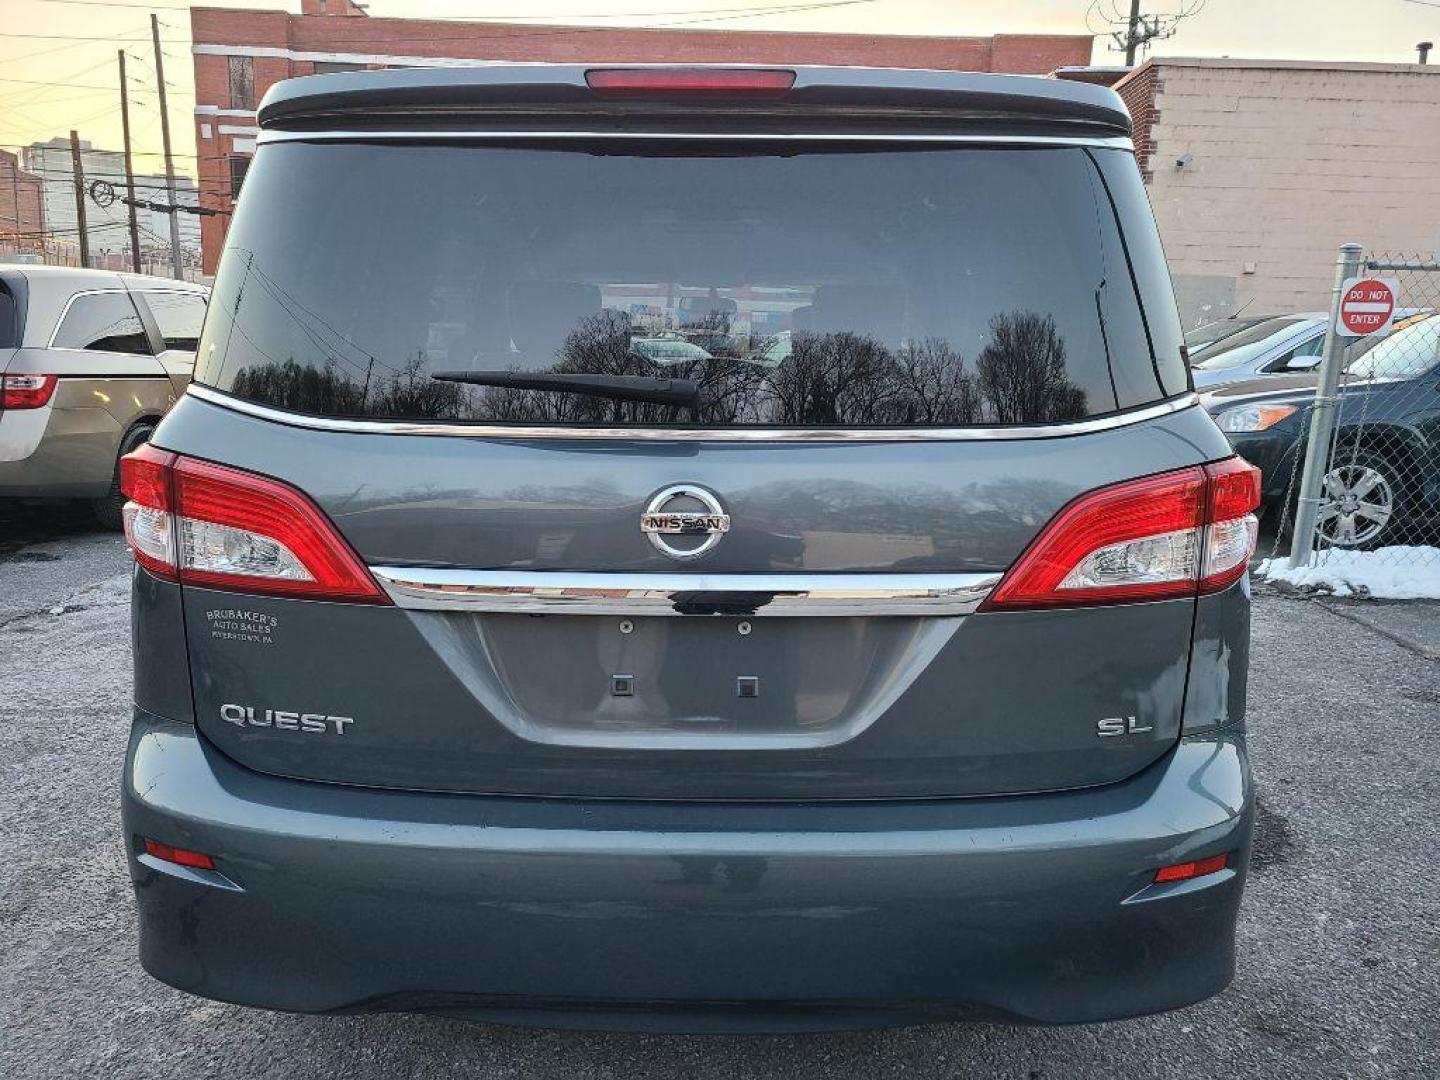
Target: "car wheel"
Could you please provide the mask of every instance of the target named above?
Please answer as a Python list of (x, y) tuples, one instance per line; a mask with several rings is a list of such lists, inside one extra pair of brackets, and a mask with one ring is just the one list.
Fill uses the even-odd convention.
[(94, 515), (101, 525), (110, 529), (119, 530), (123, 528), (122, 510), (125, 499), (120, 487), (119, 466), (119, 459), (148, 441), (153, 433), (154, 427), (147, 425), (138, 425), (127, 432), (120, 445), (110, 491), (107, 495), (93, 501), (91, 505)]
[(1338, 450), (1333, 466), (1324, 476), (1316, 523), (1317, 543), (1323, 546), (1347, 549), (1365, 550), (1394, 543), (1399, 532), (1404, 499), (1400, 470), (1387, 457), (1369, 450), (1348, 451)]

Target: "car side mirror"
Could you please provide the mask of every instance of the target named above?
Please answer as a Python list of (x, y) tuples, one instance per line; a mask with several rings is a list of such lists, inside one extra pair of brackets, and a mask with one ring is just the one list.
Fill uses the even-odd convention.
[(1295, 356), (1286, 363), (1285, 371), (1306, 371), (1318, 367), (1322, 359), (1320, 355)]

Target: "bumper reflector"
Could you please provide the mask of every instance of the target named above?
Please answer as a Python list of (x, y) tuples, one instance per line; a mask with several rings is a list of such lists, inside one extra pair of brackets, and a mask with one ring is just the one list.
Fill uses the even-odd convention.
[(143, 846), (146, 853), (160, 860), (195, 869), (215, 870), (215, 864), (210, 855), (161, 843), (149, 838), (143, 838)]
[(1162, 867), (1155, 873), (1154, 880), (1156, 884), (1188, 880), (1216, 873), (1226, 868), (1228, 861), (1228, 854), (1222, 854), (1203, 859)]

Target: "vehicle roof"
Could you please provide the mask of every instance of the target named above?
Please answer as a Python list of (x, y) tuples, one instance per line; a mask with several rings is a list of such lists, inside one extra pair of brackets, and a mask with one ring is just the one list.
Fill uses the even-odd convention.
[(0, 261), (0, 270), (8, 275), (17, 273), (24, 276), (32, 286), (43, 288), (55, 287), (74, 291), (90, 288), (113, 288), (122, 283), (132, 289), (153, 291), (163, 287), (168, 290), (208, 292), (209, 286), (171, 278), (100, 269)]
[(133, 292), (181, 291), (207, 295), (211, 292), (207, 286), (171, 278), (88, 268), (0, 262), (0, 281), (20, 298), (21, 342), (26, 348), (44, 348), (63, 312), (77, 293), (126, 289)]
[(747, 101), (724, 95), (665, 101), (599, 97), (587, 85), (585, 72), (600, 68), (733, 69), (752, 65), (498, 64), (449, 68), (421, 68), (327, 74), (286, 80), (271, 86), (257, 112), (261, 129), (321, 126), (343, 117), (347, 131), (358, 122), (374, 128), (379, 121), (445, 123), (487, 121), (486, 126), (501, 129), (516, 124), (581, 116), (606, 122), (607, 130), (623, 134), (627, 120), (643, 118), (650, 128), (663, 119), (730, 118), (759, 133), (822, 125), (850, 130), (883, 117), (892, 128), (899, 119), (945, 125), (1081, 136), (1128, 137), (1130, 116), (1118, 94), (1106, 87), (1047, 77), (873, 68), (796, 66), (794, 87), (777, 100)]

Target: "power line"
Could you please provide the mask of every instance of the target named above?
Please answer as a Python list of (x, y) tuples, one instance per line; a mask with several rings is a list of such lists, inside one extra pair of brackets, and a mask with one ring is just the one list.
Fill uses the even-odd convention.
[[(0, 38), (61, 40), (77, 42), (114, 42), (120, 39), (113, 35), (106, 36), (30, 33), (0, 32)], [(175, 41), (181, 44), (188, 43), (188, 41)]]
[[(375, 43), (401, 44), (500, 39), (511, 40), (532, 37), (567, 36), (594, 33), (614, 32), (621, 28), (609, 26), (570, 26), (516, 33), (447, 36), (431, 35), (416, 37), (345, 35), (335, 45)], [(707, 18), (684, 20), (652, 27), (658, 29), (788, 13), (870, 4), (880, 0), (815, 0), (810, 2), (742, 8), (708, 9), (728, 13)], [(52, 39), (80, 41), (113, 41), (112, 37), (101, 37), (0, 32), (0, 37)], [(189, 44), (191, 39), (164, 39), (167, 43)]]
[(88, 84), (57, 82), (38, 80), (19, 79), (7, 77), (0, 77), (0, 82), (25, 84), (40, 87), (47, 87), (85, 89), (92, 89), (107, 92), (114, 92), (116, 88), (112, 86), (102, 86), (98, 84)]
[[(81, 42), (77, 41), (66, 44), (36, 51), (18, 56), (7, 58), (7, 63), (17, 63), (26, 61), (51, 54), (78, 46)], [(113, 37), (113, 42), (131, 42), (135, 36), (135, 31), (128, 34), (118, 34)], [(101, 65), (94, 65), (90, 70)]]
[[(412, 21), (449, 21), (472, 22), (540, 20), (553, 21), (571, 18), (601, 18), (664, 17), (679, 15), (725, 13), (739, 13), (761, 10), (768, 11), (777, 6), (809, 7), (809, 2), (793, 5), (770, 5), (731, 7), (694, 8), (674, 10), (560, 14), (537, 15), (533, 13), (470, 15), (435, 15), (418, 17), (382, 15), (381, 18)], [(136, 2), (128, 0), (35, 0), (44, 3), (153, 11), (162, 10), (180, 12), (189, 11), (189, 5), (176, 5)], [(162, 21), (163, 25), (174, 27)]]
[(811, 2), (739, 9), (721, 9), (732, 13), (704, 18), (680, 20), (639, 27), (597, 26), (558, 26), (553, 28), (491, 34), (437, 35), (398, 37), (389, 34), (381, 36), (347, 35), (334, 41), (333, 48), (339, 52), (347, 45), (380, 43), (385, 44), (467, 42), (494, 40), (508, 41), (539, 37), (574, 36), (597, 33), (613, 33), (624, 30), (648, 30), (667, 29), (756, 17), (878, 3), (881, 0), (816, 0)]

